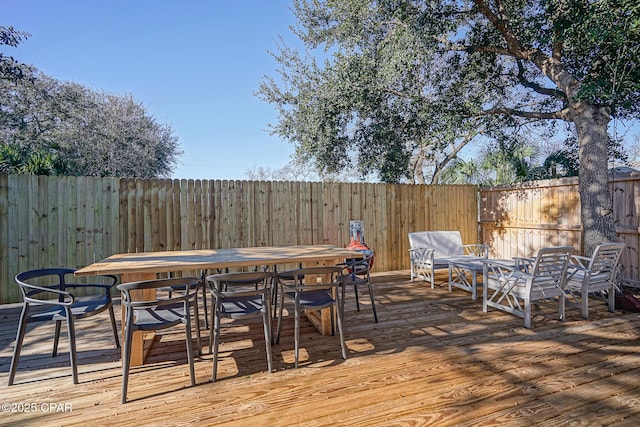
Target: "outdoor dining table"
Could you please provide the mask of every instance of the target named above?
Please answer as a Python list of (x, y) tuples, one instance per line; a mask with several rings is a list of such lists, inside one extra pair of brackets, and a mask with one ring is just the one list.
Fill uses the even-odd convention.
[[(299, 245), (295, 246), (272, 246), (237, 248), (131, 253), (116, 254), (75, 271), (75, 276), (108, 275), (121, 275), (121, 283), (155, 279), (159, 273), (200, 270), (213, 270), (240, 267), (267, 266), (302, 263), (306, 267), (325, 265), (334, 265), (346, 258), (363, 258), (363, 253), (329, 245)], [(133, 338), (131, 365), (142, 365), (153, 341), (154, 335), (137, 331)], [(324, 309), (318, 316), (308, 315), (310, 319), (322, 334), (330, 334), (332, 321), (329, 311)], [(155, 298), (155, 291), (136, 295), (141, 300), (151, 300)]]

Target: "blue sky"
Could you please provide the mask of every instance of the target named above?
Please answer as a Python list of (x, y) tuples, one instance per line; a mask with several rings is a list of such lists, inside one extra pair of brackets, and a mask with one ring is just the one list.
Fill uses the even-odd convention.
[[(279, 35), (288, 43), (299, 47), (300, 43), (289, 29), (296, 21), (290, 10), (290, 0), (58, 0), (2, 0), (3, 19), (0, 23), (32, 34), (17, 49), (3, 48), (4, 52), (23, 62), (30, 63), (46, 74), (59, 80), (76, 82), (91, 88), (121, 95), (130, 94), (160, 123), (171, 125), (184, 153), (172, 177), (202, 179), (247, 179), (246, 171), (256, 166), (278, 169), (287, 164), (294, 146), (268, 133), (268, 124), (277, 121), (275, 108), (254, 96), (264, 75), (277, 77), (278, 65), (268, 52), (276, 50)], [(619, 133), (630, 141), (640, 133), (640, 127), (629, 128), (620, 122)]]
[(293, 146), (268, 133), (267, 126), (277, 120), (275, 108), (253, 95), (264, 75), (275, 76), (278, 65), (268, 52), (276, 50), (276, 40), (281, 35), (289, 44), (298, 41), (288, 28), (295, 23), (289, 0), (185, 0), (181, 1), (117, 0), (102, 1), (84, 0), (2, 0), (2, 24), (32, 34), (17, 49), (5, 48), (5, 52), (20, 61), (31, 64), (46, 74), (59, 80), (76, 82), (96, 90), (122, 95), (131, 94), (158, 122), (170, 125), (179, 139), (183, 153), (174, 174), (174, 178), (217, 179), (247, 179), (245, 172), (256, 165), (278, 169), (285, 165), (293, 151)]

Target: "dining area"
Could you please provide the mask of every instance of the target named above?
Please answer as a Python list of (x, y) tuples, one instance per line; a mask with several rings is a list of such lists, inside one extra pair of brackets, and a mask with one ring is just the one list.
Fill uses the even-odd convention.
[[(286, 312), (294, 317), (295, 368), (298, 367), (300, 348), (300, 317), (306, 316), (320, 335), (338, 335), (343, 360), (348, 358), (342, 326), (346, 286), (343, 277), (355, 276), (354, 266), (366, 266), (366, 271), (360, 270), (358, 274), (369, 273), (370, 266), (362, 261), (363, 252), (327, 245), (301, 245), (293, 246), (238, 248), (212, 250), (174, 251), (116, 254), (78, 270), (46, 269), (32, 271), (17, 277), (18, 282), (24, 289), (24, 303), (9, 374), (9, 386), (14, 385), (27, 323), (46, 319), (56, 321), (54, 357), (57, 351), (62, 323), (66, 320), (74, 385), (79, 383), (78, 374), (75, 329), (78, 320), (109, 310), (116, 348), (121, 348), (109, 292), (112, 287), (121, 293), (122, 374), (121, 403), (126, 403), (131, 367), (143, 365), (156, 340), (157, 332), (183, 325), (191, 387), (196, 385), (194, 354), (203, 355), (202, 329), (208, 330), (208, 353), (213, 356), (211, 381), (216, 381), (221, 328), (223, 321), (256, 317), (262, 318), (268, 372), (272, 372), (271, 346), (280, 340), (286, 298), (294, 305)], [(107, 289), (107, 296), (76, 298), (70, 289), (92, 287)], [(119, 284), (114, 280), (108, 285), (74, 284), (71, 279), (96, 276), (115, 279), (120, 276)], [(60, 295), (58, 305), (36, 297), (49, 288)], [(52, 276), (58, 277), (58, 285), (44, 286), (41, 281)], [(34, 308), (50, 306), (49, 310), (30, 313)], [(373, 305), (373, 293), (369, 282), (369, 289)], [(28, 282), (40, 280), (40, 286)], [(294, 269), (282, 268), (296, 264)], [(196, 270), (198, 275), (188, 275)], [(277, 331), (272, 330), (277, 322)]]
[[(433, 288), (414, 278), (409, 264), (407, 234), (416, 230), (459, 229), (463, 242), (484, 241), (500, 252), (489, 255), (491, 259), (531, 255), (544, 244), (580, 246), (573, 220), (557, 233), (546, 220), (543, 232), (520, 233), (504, 226), (504, 234), (491, 231), (497, 223), (484, 214), (502, 211), (481, 207), (496, 197), (483, 198), (479, 208), (477, 189), (418, 186), (361, 186), (323, 183), (109, 180), (80, 179), (68, 181), (14, 177), (7, 182), (8, 194), (15, 199), (19, 188), (32, 188), (18, 204), (8, 203), (5, 252), (0, 248), (0, 270), (4, 275), (0, 290), (0, 386), (4, 423), (12, 425), (248, 425), (475, 425), (479, 423), (507, 425), (553, 425), (578, 421), (592, 425), (640, 425), (637, 384), (640, 341), (640, 317), (616, 304), (614, 313), (602, 301), (589, 302), (587, 321), (579, 307), (568, 309), (567, 319), (559, 320), (557, 306), (533, 309), (530, 329), (519, 316), (492, 307), (483, 312), (484, 295), (474, 300), (467, 290), (449, 286), (448, 269), (435, 272)], [(57, 352), (51, 354), (56, 334), (56, 322), (27, 322), (12, 386), (8, 385), (23, 306), (14, 274), (56, 264), (74, 267), (68, 282), (99, 283), (110, 288), (112, 316), (105, 297), (97, 303), (105, 310), (74, 322), (77, 373), (75, 381), (70, 359), (71, 343), (62, 317)], [(338, 309), (305, 310), (296, 323), (294, 270), (309, 267), (333, 267), (354, 254), (317, 254), (322, 260), (289, 253), (288, 262), (273, 260), (273, 253), (249, 254), (246, 249), (331, 246), (343, 252), (349, 240), (349, 218), (357, 217), (369, 225), (367, 239), (376, 250), (375, 268), (367, 275), (353, 277), (357, 268), (342, 270), (338, 296), (342, 311), (342, 340), (335, 315)], [(123, 393), (123, 352), (126, 339), (127, 305), (118, 286), (131, 283), (192, 278), (200, 286), (180, 303), (195, 301), (190, 312), (190, 339), (179, 315), (174, 326), (157, 331), (133, 330), (127, 390)], [(216, 330), (212, 302), (225, 291), (224, 277), (206, 278), (227, 273), (267, 273), (271, 297), (269, 338), (262, 309), (238, 319), (232, 303), (221, 308), (215, 367)], [(191, 285), (165, 282), (162, 290), (138, 290), (141, 305), (156, 298), (179, 298)], [(620, 257), (631, 276), (638, 270), (630, 248)], [(513, 203), (539, 199), (512, 197)], [(247, 291), (257, 291), (255, 283), (246, 285)], [(187, 346), (192, 349), (192, 371)], [(637, 247), (627, 238), (627, 248)]]

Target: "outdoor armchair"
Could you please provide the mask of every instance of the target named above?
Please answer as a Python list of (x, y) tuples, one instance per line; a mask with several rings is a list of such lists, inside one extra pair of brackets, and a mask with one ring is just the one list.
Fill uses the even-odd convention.
[[(179, 278), (160, 279), (125, 283), (116, 286), (122, 293), (122, 304), (125, 311), (125, 334), (123, 358), (123, 372), (121, 402), (126, 404), (127, 396), (133, 334), (136, 331), (156, 331), (171, 328), (180, 324), (184, 324), (187, 355), (190, 372), (191, 386), (195, 385), (194, 355), (193, 355), (191, 330), (192, 310), (196, 313), (197, 295), (200, 284), (198, 277), (183, 277)], [(172, 288), (172, 297), (157, 296), (154, 300), (137, 301), (135, 297), (136, 292), (153, 291)], [(197, 341), (199, 352), (201, 347), (199, 324), (196, 320)]]
[(212, 296), (212, 322), (210, 326), (209, 352), (213, 351), (213, 369), (212, 380), (216, 382), (217, 376), (221, 321), (222, 318), (239, 319), (254, 317), (262, 317), (266, 350), (268, 371), (272, 373), (272, 341), (271, 290), (273, 273), (266, 271), (226, 273), (207, 276), (206, 280)]
[[(204, 316), (204, 325), (205, 329), (209, 329), (207, 294), (208, 290), (205, 284), (207, 270), (202, 270), (200, 273), (199, 285), (198, 287), (201, 294)], [(184, 292), (186, 286), (183, 282), (177, 285), (158, 288), (157, 291), (166, 292), (169, 298), (171, 298), (174, 291), (179, 291)], [(200, 321), (199, 304), (194, 304), (194, 323)], [(167, 278), (176, 278), (181, 277), (175, 273), (177, 272), (170, 272)], [(192, 286), (190, 282), (188, 286)], [(190, 276), (191, 279), (194, 276)], [(198, 348), (200, 349), (200, 344)], [(196, 297), (197, 299), (197, 292)]]
[(299, 364), (300, 332), (300, 318), (303, 310), (320, 310), (326, 308), (331, 308), (331, 315), (333, 319), (333, 310), (337, 311), (336, 318), (343, 358), (348, 359), (346, 345), (344, 341), (342, 313), (342, 305), (340, 301), (340, 292), (338, 292), (339, 280), (343, 268), (339, 266), (332, 267), (316, 267), (296, 269), (280, 273), (286, 279), (294, 278), (290, 281), (278, 280), (278, 284), (282, 287), (281, 291), (276, 342), (279, 342), (282, 320), (284, 301), (285, 296), (294, 302), (294, 322), (295, 367), (297, 368)]
[(375, 323), (379, 322), (378, 321), (373, 289), (370, 273), (372, 260), (375, 255), (371, 254), (362, 259), (353, 259), (347, 260), (343, 263), (336, 265), (343, 267), (342, 276), (341, 274), (340, 279), (342, 294), (342, 303), (344, 307), (346, 287), (353, 286), (357, 310), (360, 311), (358, 288), (359, 285), (366, 285), (368, 289), (371, 305)]
[(581, 308), (582, 317), (588, 320), (588, 305), (589, 295), (604, 296), (608, 299), (608, 306), (610, 313), (615, 311), (615, 298), (616, 288), (615, 281), (618, 270), (618, 262), (625, 245), (624, 243), (604, 243), (596, 247), (591, 258), (573, 255), (568, 270), (567, 288), (568, 294), (567, 305)]
[(62, 322), (66, 322), (70, 348), (70, 360), (72, 371), (73, 383), (78, 384), (78, 369), (77, 364), (75, 322), (76, 320), (96, 315), (106, 310), (109, 311), (113, 335), (115, 339), (116, 347), (120, 347), (110, 291), (117, 281), (116, 276), (102, 276), (107, 283), (97, 283), (89, 284), (69, 282), (67, 277), (72, 276), (75, 270), (64, 268), (50, 268), (26, 271), (16, 275), (15, 280), (21, 291), (23, 298), (23, 306), (18, 326), (15, 345), (9, 373), (8, 386), (13, 385), (28, 322), (51, 321), (55, 322), (54, 340), (52, 358), (57, 355)]
[(567, 277), (568, 262), (573, 250), (571, 246), (540, 248), (530, 269), (524, 268), (522, 263), (508, 264), (503, 261), (496, 261), (488, 260), (484, 261), (483, 282), (483, 311), (487, 312), (490, 306), (524, 318), (524, 324), (525, 328), (531, 328), (531, 307), (533, 303), (557, 299), (560, 319), (564, 320), (565, 310), (565, 288)]

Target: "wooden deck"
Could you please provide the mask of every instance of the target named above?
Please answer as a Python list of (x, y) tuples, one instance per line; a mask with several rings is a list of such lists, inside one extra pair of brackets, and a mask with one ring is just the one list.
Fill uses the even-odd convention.
[(591, 320), (582, 320), (578, 309), (568, 308), (566, 322), (558, 321), (552, 308), (534, 310), (533, 330), (524, 329), (522, 319), (494, 310), (483, 314), (481, 301), (472, 301), (469, 293), (456, 289), (449, 294), (441, 275), (440, 284), (432, 291), (424, 281), (410, 282), (408, 272), (402, 271), (374, 275), (379, 322), (375, 325), (366, 298), (362, 298), (361, 313), (356, 312), (352, 293), (348, 298), (345, 320), (350, 359), (342, 361), (337, 337), (318, 335), (307, 322), (302, 329), (301, 369), (293, 369), (293, 320), (286, 317), (281, 342), (274, 347), (274, 373), (267, 374), (261, 323), (224, 329), (218, 382), (211, 383), (212, 356), (207, 352), (195, 361), (198, 386), (190, 387), (181, 330), (163, 335), (154, 345), (148, 365), (132, 369), (129, 388), (130, 403), (120, 405), (121, 363), (109, 332), (108, 315), (78, 322), (80, 385), (72, 385), (68, 360), (66, 337), (61, 340), (61, 356), (50, 358), (52, 325), (30, 326), (14, 386), (6, 387), (19, 306), (0, 306), (0, 400), (3, 404), (0, 424), (5, 425), (238, 425), (338, 425), (361, 426), (384, 425), (510, 425), (515, 426), (550, 425), (640, 425), (640, 314), (620, 311), (609, 313), (603, 303), (591, 304)]

